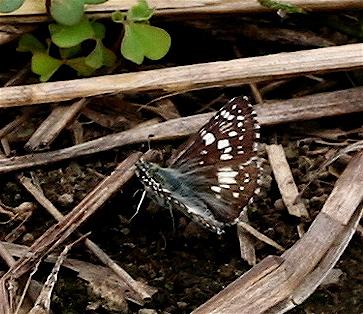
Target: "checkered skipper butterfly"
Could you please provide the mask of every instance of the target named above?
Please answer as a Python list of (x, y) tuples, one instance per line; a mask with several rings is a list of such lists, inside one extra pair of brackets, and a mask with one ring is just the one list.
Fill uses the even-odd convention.
[(254, 111), (247, 97), (238, 97), (231, 100), (214, 115), (207, 124), (203, 127), (183, 145), (177, 151), (171, 158), (165, 168), (150, 162), (138, 161), (136, 173), (143, 184), (149, 196), (155, 200), (158, 204), (166, 208), (179, 210), (195, 221), (207, 228), (220, 234), (226, 225), (230, 225), (237, 222), (242, 208), (252, 201), (253, 194), (258, 193), (259, 177), (262, 170), (261, 161), (257, 156), (257, 145), (256, 141), (259, 137), (259, 126), (256, 120)]

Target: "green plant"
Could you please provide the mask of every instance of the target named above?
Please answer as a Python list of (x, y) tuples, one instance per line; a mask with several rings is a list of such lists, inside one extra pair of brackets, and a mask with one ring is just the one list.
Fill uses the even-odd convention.
[(282, 1), (266, 0), (258, 0), (258, 1), (261, 5), (272, 9), (284, 11), (282, 12), (287, 13), (305, 13), (307, 12), (303, 9), (295, 5), (291, 4), (287, 2)]
[(112, 17), (113, 21), (124, 25), (125, 33), (121, 45), (121, 54), (127, 59), (137, 64), (141, 64), (145, 57), (152, 60), (158, 60), (165, 56), (169, 49), (171, 44), (171, 39), (169, 34), (163, 29), (149, 25), (149, 20), (153, 14), (153, 10), (149, 8), (145, 0), (139, 0), (138, 4), (130, 9), (126, 14), (119, 12), (113, 12)]
[[(56, 21), (48, 26), (50, 37), (45, 44), (40, 42), (35, 36), (28, 34), (24, 35), (20, 38), (17, 50), (23, 52), (32, 52), (31, 68), (34, 73), (39, 74), (41, 81), (47, 81), (63, 64), (76, 70), (78, 75), (86, 76), (90, 75), (96, 70), (103, 66), (112, 66), (116, 60), (116, 54), (102, 44), (106, 33), (105, 26), (98, 22), (89, 20), (84, 13), (84, 4), (105, 2), (105, 0), (47, 0), (47, 7)], [(116, 12), (112, 13), (112, 20), (117, 23), (122, 23), (124, 27), (124, 33), (120, 49), (122, 55), (127, 59), (140, 65), (145, 57), (152, 60), (158, 60), (165, 56), (170, 47), (171, 41), (170, 35), (164, 30), (150, 25), (149, 20), (154, 12), (147, 4), (145, 0), (139, 0), (138, 4), (134, 6), (126, 13)], [(71, 10), (75, 8), (76, 13)]]

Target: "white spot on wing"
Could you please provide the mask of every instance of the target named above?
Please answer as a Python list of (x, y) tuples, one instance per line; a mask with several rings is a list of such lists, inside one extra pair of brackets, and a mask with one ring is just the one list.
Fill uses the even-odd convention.
[(234, 157), (232, 155), (228, 154), (223, 154), (220, 156), (220, 160), (230, 160)]
[(233, 192), (232, 194), (234, 198), (238, 198), (240, 194), (237, 192)]
[(239, 134), (235, 131), (230, 131), (228, 134), (229, 137), (233, 137), (238, 135)]
[(230, 146), (229, 140), (227, 139), (222, 139), (224, 140), (219, 140), (217, 146), (218, 149), (222, 149)]
[(217, 193), (220, 193), (221, 191), (221, 187), (217, 186), (211, 186), (211, 190)]
[(221, 189), (222, 188), (229, 189), (230, 187), (230, 185), (228, 184), (220, 184)]
[(211, 144), (215, 141), (215, 136), (211, 133), (207, 133), (201, 138), (205, 141), (205, 145), (207, 146)]
[(218, 177), (218, 183), (219, 181), (220, 185), (225, 184), (235, 184), (237, 183), (235, 179), (233, 178), (235, 177)]
[(240, 115), (238, 115), (237, 118), (238, 121), (242, 121), (245, 120), (244, 116)]
[(221, 177), (231, 177), (233, 178), (237, 176), (238, 174), (238, 172), (236, 171), (230, 171), (233, 169), (226, 171), (220, 171), (220, 168), (219, 171), (217, 173), (218, 178)]

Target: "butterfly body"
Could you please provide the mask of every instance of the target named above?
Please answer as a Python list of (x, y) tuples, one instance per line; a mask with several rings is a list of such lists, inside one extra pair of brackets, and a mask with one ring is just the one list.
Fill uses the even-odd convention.
[(166, 208), (179, 210), (201, 225), (219, 234), (223, 232), (224, 227), (236, 222), (243, 207), (247, 205), (258, 190), (258, 183), (261, 170), (261, 161), (257, 156), (256, 140), (259, 136), (258, 132), (259, 128), (252, 107), (249, 103), (247, 98), (238, 97), (233, 99), (220, 109), (202, 129), (188, 140), (174, 155), (169, 161), (169, 165), (165, 168), (153, 163), (141, 161), (137, 164), (136, 174), (144, 185), (147, 192), (158, 204)]

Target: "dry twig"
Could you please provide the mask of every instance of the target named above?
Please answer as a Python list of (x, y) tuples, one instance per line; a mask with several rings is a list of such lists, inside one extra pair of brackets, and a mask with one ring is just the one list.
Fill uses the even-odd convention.
[(181, 91), (222, 86), (233, 86), (262, 81), (266, 81), (307, 74), (357, 69), (363, 67), (362, 53), (363, 47), (362, 43), (353, 44), (331, 47), (283, 53), (254, 57), (174, 67), (131, 73), (118, 74), (56, 82), (51, 82), (29, 85), (5, 87), (0, 89), (0, 108), (28, 105), (51, 102), (59, 102), (80, 97), (86, 97), (111, 93), (130, 93), (159, 91), (166, 92)]

